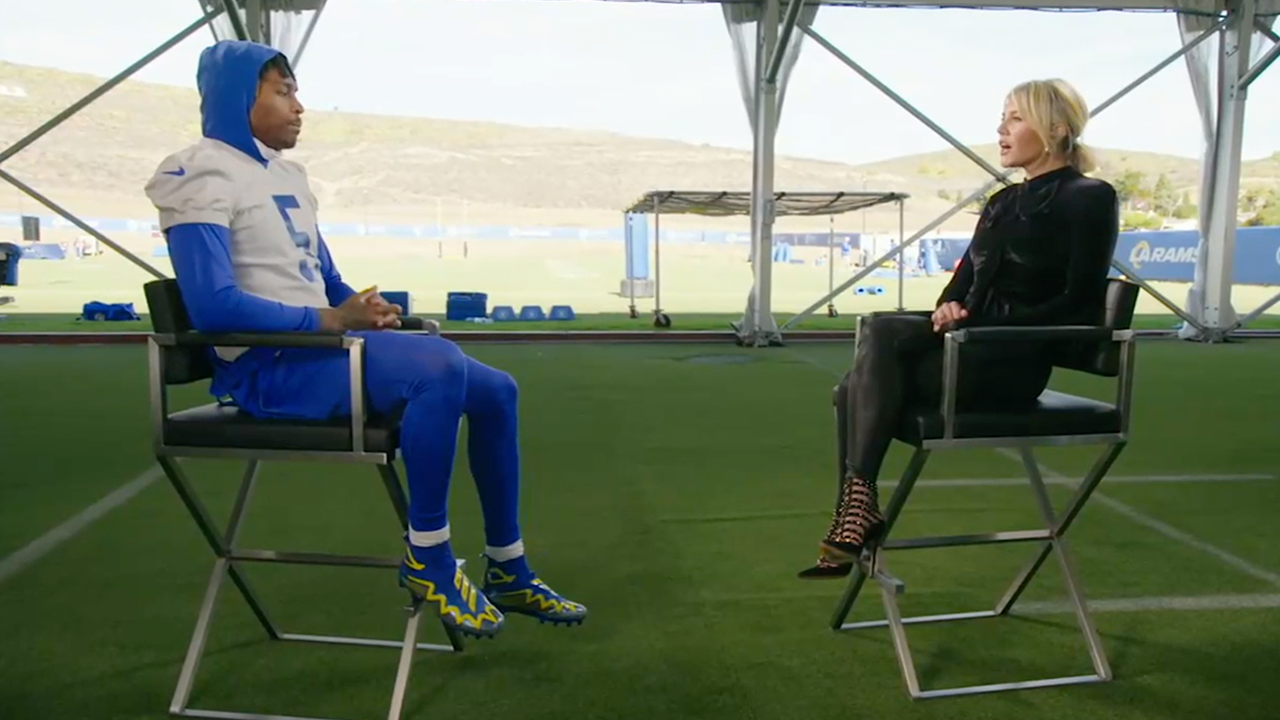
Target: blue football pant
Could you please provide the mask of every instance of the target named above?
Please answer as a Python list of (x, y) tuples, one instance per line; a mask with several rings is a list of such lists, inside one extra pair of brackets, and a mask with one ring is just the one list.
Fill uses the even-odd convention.
[[(383, 415), (403, 410), (400, 441), (409, 492), (409, 528), (427, 533), (447, 526), (447, 502), (461, 418), (468, 420), (468, 460), (481, 502), (487, 544), (492, 547), (508, 546), (521, 538), (518, 523), (519, 463), (517, 428), (517, 385), (511, 376), (465, 355), (457, 345), (440, 337), (380, 331), (350, 333), (365, 340), (365, 389), (368, 409)], [(242, 407), (257, 415), (321, 419), (350, 415), (349, 363), (346, 350), (285, 349), (257, 374), (247, 391), (254, 395), (245, 401), (233, 396)]]

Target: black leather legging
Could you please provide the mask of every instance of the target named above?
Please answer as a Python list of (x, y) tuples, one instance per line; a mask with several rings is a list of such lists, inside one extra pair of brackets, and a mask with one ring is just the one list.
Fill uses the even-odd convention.
[[(840, 468), (845, 476), (852, 475), (874, 483), (878, 479), (883, 459), (907, 408), (940, 403), (942, 387), (943, 339), (926, 316), (904, 315), (880, 315), (863, 322), (852, 369), (844, 375), (837, 389), (836, 406)], [(1036, 359), (1034, 349), (965, 344), (961, 348), (957, 387), (957, 409), (1014, 406), (1033, 402), (1047, 384), (1052, 367)]]

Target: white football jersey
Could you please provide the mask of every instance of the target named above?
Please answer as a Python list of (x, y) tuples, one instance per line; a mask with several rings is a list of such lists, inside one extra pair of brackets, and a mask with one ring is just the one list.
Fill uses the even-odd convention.
[[(162, 232), (178, 224), (197, 223), (221, 225), (230, 229), (230, 254), (237, 284), (242, 291), (292, 306), (324, 308), (329, 306), (319, 262), (318, 207), (303, 167), (255, 140), (267, 165), (218, 140), (206, 138), (164, 160), (146, 186), (146, 193), (158, 211)], [(241, 353), (219, 350), (219, 355), (228, 360)]]
[(146, 187), (146, 193), (159, 212), (161, 231), (186, 223), (205, 223), (229, 227), (231, 238), (231, 260), (240, 289), (268, 299), (295, 306), (329, 307), (320, 270), (317, 201), (310, 189), (305, 169), (259, 142), (258, 147), (269, 163), (265, 166), (221, 141), (206, 138), (164, 160)]

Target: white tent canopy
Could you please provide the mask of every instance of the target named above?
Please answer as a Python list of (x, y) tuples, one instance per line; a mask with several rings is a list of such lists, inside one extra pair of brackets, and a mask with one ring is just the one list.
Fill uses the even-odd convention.
[[(627, 209), (627, 213), (668, 214), (690, 214), (710, 216), (741, 216), (750, 214), (753, 193), (746, 191), (662, 191), (649, 191)], [(829, 216), (862, 210), (876, 205), (903, 201), (909, 197), (905, 193), (858, 191), (835, 191), (831, 192), (775, 192), (772, 199), (776, 216)]]
[[(1200, 214), (1201, 237), (1194, 280), (1184, 308), (1144, 286), (1184, 320), (1183, 336), (1218, 341), (1272, 305), (1280, 296), (1241, 318), (1235, 313), (1231, 299), (1242, 132), (1249, 85), (1280, 56), (1280, 38), (1272, 29), (1280, 12), (1280, 0), (1058, 0), (1044, 3), (1021, 0), (940, 1), (936, 0), (606, 0), (616, 2), (654, 2), (722, 5), (737, 62), (738, 78), (754, 140), (752, 193), (733, 197), (736, 203), (746, 202), (752, 220), (753, 268), (752, 310), (743, 317), (740, 340), (752, 344), (771, 344), (780, 338), (771, 307), (771, 254), (773, 217), (788, 211), (784, 196), (773, 193), (774, 140), (786, 84), (805, 37), (810, 38), (992, 174), (992, 180), (920, 230), (872, 267), (896, 255), (1013, 173), (997, 171), (824, 38), (813, 25), (821, 6), (875, 9), (889, 7), (1001, 9), (1056, 11), (1147, 11), (1177, 13), (1183, 47), (1093, 110), (1099, 113), (1171, 63), (1185, 59), (1204, 129)], [(0, 165), (175, 45), (208, 24), (217, 39), (233, 37), (267, 43), (281, 50), (297, 65), (328, 0), (197, 0), (204, 16), (0, 154)], [(164, 275), (1, 167), (0, 180), (5, 180), (157, 277)], [(870, 267), (833, 290), (787, 323), (796, 323), (872, 271)], [(1114, 263), (1129, 277), (1142, 280), (1118, 260)]]

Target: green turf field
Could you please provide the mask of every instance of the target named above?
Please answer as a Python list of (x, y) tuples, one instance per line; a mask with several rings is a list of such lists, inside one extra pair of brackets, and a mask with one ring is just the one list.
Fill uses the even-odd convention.
[[(457, 712), (494, 718), (934, 718), (949, 720), (1100, 717), (1121, 720), (1275, 717), (1280, 636), (1280, 563), (1275, 554), (1280, 486), (1273, 431), (1280, 388), (1273, 381), (1280, 345), (1270, 341), (1211, 346), (1152, 340), (1140, 343), (1132, 442), (1071, 533), (1074, 550), (1116, 678), (1109, 684), (915, 703), (906, 699), (887, 632), (832, 633), (825, 626), (841, 585), (797, 581), (793, 574), (812, 560), (830, 512), (834, 478), (830, 391), (850, 352), (842, 342), (750, 351), (727, 345), (487, 345), (468, 348), (476, 357), (512, 371), (522, 386), (523, 529), (531, 557), (544, 580), (591, 607), (584, 627), (553, 629), (515, 616), (497, 641), (471, 642), (461, 656), (417, 655), (405, 717), (427, 720)], [(5, 412), (0, 413), (0, 573), (18, 551), (132, 481), (138, 493), (25, 567), (0, 577), (0, 719), (164, 719), (212, 562), (208, 548), (149, 456), (144, 350), (136, 347), (0, 347)], [(358, 719), (385, 717), (397, 651), (269, 643), (228, 583), (191, 702), (196, 707)], [(242, 537), (242, 546), (396, 555), (400, 537), (373, 469), (314, 465), (266, 465)], [(1054, 606), (1064, 596), (1051, 563), (1025, 598), (1025, 617), (909, 630), (921, 679), (928, 688), (1089, 672), (1088, 658), (1072, 617)], [(398, 637), (404, 627), (392, 571), (253, 566), (246, 571), (285, 631)], [(891, 555), (894, 571), (908, 583), (902, 609), (910, 614), (990, 608), (1032, 550), (1018, 545)], [(1031, 528), (1038, 517), (1027, 487), (957, 484), (920, 486), (897, 530), (898, 536)], [(1020, 464), (989, 449), (934, 454), (923, 479), (1016, 478)], [(460, 556), (475, 560), (483, 545), (474, 490), (461, 456), (452, 497), (454, 539)], [(186, 461), (185, 466), (217, 517), (226, 517), (240, 469), (224, 462)], [(1083, 474), (1094, 451), (1073, 449), (1042, 453), (1043, 464), (1065, 475)], [(1065, 373), (1056, 387), (1104, 397), (1107, 384)], [(879, 617), (879, 597), (868, 592), (855, 609), (854, 618)], [(176, 406), (205, 402), (201, 387), (176, 393)], [(886, 473), (895, 478), (907, 455), (896, 446)], [(438, 626), (424, 622), (422, 641), (440, 641)], [(1054, 486), (1059, 503), (1070, 489)]]

